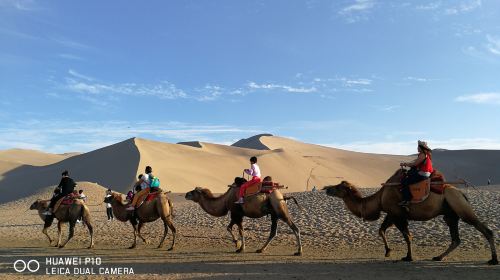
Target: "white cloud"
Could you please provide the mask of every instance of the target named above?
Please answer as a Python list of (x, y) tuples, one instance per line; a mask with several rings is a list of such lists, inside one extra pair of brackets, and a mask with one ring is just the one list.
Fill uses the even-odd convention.
[(421, 5), (416, 6), (416, 9), (419, 10), (436, 10), (440, 8), (442, 4), (441, 1), (436, 1), (438, 2), (433, 2)]
[(445, 11), (445, 14), (450, 15), (457, 15), (466, 13), (471, 12), (478, 8), (482, 7), (482, 1), (480, 0), (470, 0), (468, 1), (464, 1), (459, 4), (459, 5), (447, 8)]
[(372, 84), (372, 80), (368, 79), (348, 79), (344, 78), (343, 80), (346, 86), (350, 87), (351, 86), (367, 85), (371, 85)]
[(256, 89), (277, 90), (281, 90), (286, 92), (295, 93), (313, 93), (318, 91), (315, 87), (308, 87), (310, 88), (302, 87), (296, 87), (285, 85), (275, 84), (271, 83), (267, 84), (258, 84), (254, 82), (248, 82), (247, 86), (252, 89)]
[(138, 121), (134, 122), (122, 121), (71, 121), (49, 120), (28, 120), (20, 121), (0, 126), (0, 149), (17, 148), (26, 148), (58, 153), (75, 151), (85, 152), (134, 137), (140, 137), (170, 142), (190, 141), (197, 140), (207, 142), (226, 142), (232, 139), (247, 137), (251, 134), (264, 133), (259, 128), (246, 126), (243, 128), (227, 125), (193, 124), (176, 122), (148, 122)]
[(73, 60), (81, 61), (84, 60), (82, 57), (75, 55), (66, 53), (65, 53), (58, 54), (59, 57), (64, 59)]
[(486, 47), (489, 52), (496, 55), (500, 55), (500, 38), (491, 36), (492, 35), (487, 35), (487, 41)]
[(480, 93), (468, 95), (463, 95), (456, 98), (455, 97), (455, 101), (462, 102), (466, 102), (480, 104), (491, 104), (500, 105), (500, 93), (496, 93), (495, 92), (491, 93)]
[(35, 9), (36, 5), (34, 0), (0, 0), (0, 7), (13, 8), (22, 11), (31, 11)]
[(81, 74), (71, 69), (67, 72), (74, 77), (81, 79), (83, 79), (89, 81), (94, 81), (95, 79), (91, 77)]
[[(325, 146), (347, 150), (368, 153), (387, 154), (408, 155), (417, 153), (417, 145), (416, 141), (394, 141), (374, 142), (362, 141), (346, 143), (340, 143), (320, 144)], [(500, 139), (478, 138), (455, 138), (457, 139), (443, 140), (426, 140), (429, 144), (431, 148), (435, 149), (438, 148), (452, 150), (475, 149), (479, 149), (500, 150)]]
[(376, 2), (373, 0), (355, 0), (355, 1), (344, 7), (339, 10), (338, 13), (341, 16), (349, 23), (354, 23), (362, 20), (366, 20), (370, 11), (375, 7)]

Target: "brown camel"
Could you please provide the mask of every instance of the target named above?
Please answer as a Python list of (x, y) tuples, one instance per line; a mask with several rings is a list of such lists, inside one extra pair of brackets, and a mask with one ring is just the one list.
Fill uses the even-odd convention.
[[(55, 247), (63, 248), (74, 235), (74, 229), (76, 222), (79, 218), (82, 218), (82, 222), (87, 226), (90, 237), (90, 244), (88, 248), (93, 248), (94, 244), (93, 237), (93, 227), (91, 223), (90, 212), (88, 208), (81, 199), (77, 199), (70, 205), (60, 205), (54, 214), (50, 216), (46, 216), (42, 214), (47, 208), (51, 200), (42, 200), (38, 199), (30, 206), (30, 210), (37, 210), (40, 217), (44, 223), (44, 227), (42, 231), (49, 239), (49, 244), (52, 244), (52, 240), (47, 232), (48, 229), (52, 224), (55, 217), (58, 221), (57, 225), (58, 229), (58, 239)], [(69, 222), (69, 232), (68, 239), (61, 245), (61, 237), (62, 233), (61, 228), (62, 223), (66, 223)]]
[(134, 211), (129, 211), (125, 209), (129, 206), (124, 203), (121, 194), (117, 193), (112, 193), (111, 196), (105, 198), (104, 202), (111, 203), (113, 213), (115, 218), (123, 222), (130, 221), (133, 227), (134, 237), (134, 242), (129, 248), (136, 248), (137, 242), (137, 235), (142, 239), (144, 243), (149, 244), (149, 241), (144, 238), (141, 234), (141, 230), (145, 223), (153, 222), (160, 218), (162, 219), (164, 226), (164, 233), (160, 243), (157, 248), (161, 248), (163, 245), (168, 232), (168, 227), (172, 230), (173, 238), (172, 245), (168, 250), (170, 251), (174, 249), (176, 236), (176, 230), (172, 220), (172, 212), (173, 210), (172, 205), (165, 193), (161, 192), (151, 201), (146, 201), (138, 208)]
[[(379, 230), (379, 233), (383, 240), (387, 258), (390, 254), (391, 250), (388, 246), (385, 234), (386, 230), (394, 224), (402, 234), (407, 244), (407, 256), (401, 259), (404, 261), (412, 261), (411, 241), (412, 237), (408, 229), (408, 220), (425, 221), (432, 219), (440, 215), (444, 215), (444, 220), (447, 224), (450, 230), (452, 242), (447, 250), (440, 255), (433, 258), (434, 261), (441, 261), (460, 244), (458, 225), (459, 219), (473, 226), (485, 236), (489, 243), (491, 251), (492, 257), (488, 264), (494, 265), (498, 263), (494, 240), (492, 231), (481, 222), (479, 220), (464, 194), (456, 188), (450, 185), (445, 185), (445, 189), (443, 194), (438, 194), (431, 192), (428, 198), (420, 203), (410, 205), (408, 211), (398, 205), (402, 198), (400, 191), (398, 186), (384, 186), (375, 193), (367, 197), (362, 197), (361, 193), (351, 184), (347, 181), (343, 181), (339, 184), (334, 186), (327, 186), (323, 188), (326, 190), (327, 195), (339, 197), (343, 200), (349, 210), (355, 215), (365, 220), (372, 221), (379, 219), (382, 211), (388, 213)], [(403, 171), (399, 169), (386, 183), (393, 183), (400, 182)]]
[[(227, 228), (237, 249), (236, 252), (239, 253), (245, 251), (245, 244), (243, 224), (243, 217), (256, 218), (260, 218), (267, 215), (271, 215), (272, 222), (270, 235), (263, 247), (257, 250), (257, 254), (264, 252), (272, 240), (277, 234), (277, 226), (278, 220), (282, 220), (291, 228), (295, 235), (297, 240), (298, 250), (294, 255), (298, 256), (302, 255), (302, 248), (299, 229), (293, 222), (289, 214), (288, 208), (285, 200), (292, 198), (297, 203), (294, 197), (284, 197), (280, 191), (275, 190), (268, 195), (262, 193), (245, 198), (245, 203), (241, 205), (235, 203), (239, 188), (235, 187), (229, 188), (227, 192), (221, 196), (215, 197), (210, 190), (197, 187), (192, 191), (186, 193), (185, 198), (193, 201), (197, 203), (209, 214), (216, 217), (223, 217), (230, 211), (231, 220)], [(236, 239), (232, 229), (235, 224), (238, 226), (241, 241)], [(241, 185), (242, 181), (237, 185)]]

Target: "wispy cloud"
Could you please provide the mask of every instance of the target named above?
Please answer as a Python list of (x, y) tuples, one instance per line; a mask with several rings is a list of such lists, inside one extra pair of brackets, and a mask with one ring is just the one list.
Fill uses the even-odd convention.
[(446, 8), (445, 13), (445, 14), (450, 15), (457, 15), (471, 12), (478, 8), (482, 7), (482, 1), (480, 0), (469, 0), (467, 1), (463, 1), (458, 5)]
[(489, 35), (487, 35), (487, 39), (486, 48), (489, 52), (495, 55), (500, 55), (500, 38)]
[(250, 89), (256, 89), (275, 90), (279, 90), (291, 93), (313, 93), (318, 91), (315, 87), (297, 87), (286, 85), (269, 83), (267, 84), (258, 84), (254, 82), (250, 82), (247, 84)]
[(81, 79), (83, 79), (89, 81), (94, 81), (95, 79), (93, 78), (79, 73), (74, 70), (70, 69), (68, 72), (71, 76)]
[(417, 6), (416, 7), (417, 10), (436, 10), (440, 8), (442, 6), (442, 2), (440, 1), (435, 1), (437, 2), (432, 2), (424, 4), (421, 4)]
[(462, 102), (474, 103), (479, 104), (489, 104), (500, 105), (500, 93), (492, 92), (494, 93), (480, 93), (468, 95), (463, 95), (456, 98), (455, 101)]
[[(320, 144), (322, 145), (347, 150), (367, 153), (388, 154), (406, 155), (415, 154), (417, 151), (417, 144), (415, 139), (411, 141), (385, 141), (381, 142), (373, 141), (361, 141), (345, 143), (336, 143)], [(500, 149), (500, 139), (480, 138), (457, 138), (448, 140), (430, 139), (426, 140), (433, 149), (439, 148), (451, 150), (476, 149), (485, 149), (496, 150)]]
[(92, 49), (92, 47), (86, 44), (72, 40), (66, 38), (60, 37), (54, 37), (50, 39), (53, 41), (65, 47), (75, 49), (81, 50), (85, 50)]
[(85, 152), (103, 147), (133, 137), (140, 137), (169, 142), (192, 141), (196, 140), (200, 141), (221, 143), (246, 137), (253, 134), (264, 133), (259, 128), (246, 126), (242, 128), (229, 125), (193, 124), (172, 121), (168, 122), (90, 121), (31, 120), (26, 120), (0, 126), (0, 149), (17, 148), (27, 148), (59, 153), (72, 151)]
[(76, 55), (65, 53), (60, 53), (62, 54), (58, 54), (58, 57), (65, 59), (72, 60), (82, 61), (85, 60), (81, 57)]
[(11, 8), (22, 11), (31, 11), (35, 9), (36, 9), (36, 4), (34, 0), (0, 0), (0, 7)]
[(342, 7), (337, 13), (344, 18), (347, 22), (352, 23), (358, 22), (358, 21), (367, 19), (370, 12), (375, 6), (376, 4), (375, 0), (355, 0), (346, 6)]

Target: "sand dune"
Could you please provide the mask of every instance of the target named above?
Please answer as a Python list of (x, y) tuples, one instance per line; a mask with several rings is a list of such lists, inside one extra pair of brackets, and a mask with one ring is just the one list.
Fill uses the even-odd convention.
[(60, 161), (78, 154), (78, 153), (52, 154), (34, 150), (16, 149), (11, 149), (7, 150), (0, 151), (0, 159), (3, 161), (15, 163), (21, 165), (26, 164), (24, 165), (42, 166), (58, 162)]
[[(243, 168), (248, 168), (250, 156), (257, 156), (264, 176), (269, 175), (289, 188), (284, 192), (293, 192), (309, 190), (314, 186), (321, 187), (325, 185), (337, 183), (342, 180), (348, 180), (361, 187), (377, 187), (384, 181), (398, 168), (401, 161), (407, 161), (415, 156), (401, 156), (361, 153), (304, 143), (286, 138), (264, 134), (241, 140), (230, 146), (198, 142), (189, 142), (174, 144), (134, 138), (100, 149), (87, 153), (74, 156), (52, 163), (65, 155), (46, 155), (44, 166), (22, 165), (17, 162), (11, 162), (14, 152), (0, 154), (0, 202), (12, 201), (27, 196), (44, 187), (56, 185), (60, 178), (61, 171), (68, 169), (75, 180), (94, 182), (124, 193), (131, 187), (137, 175), (144, 172), (145, 166), (149, 165), (153, 167), (155, 175), (159, 177), (163, 188), (180, 193), (186, 192), (197, 186), (206, 187), (217, 193), (225, 192), (229, 183), (237, 176), (241, 176)], [(481, 182), (485, 184), (488, 176), (494, 181), (499, 180), (498, 173), (500, 169), (497, 160), (499, 151), (435, 151), (435, 163), (450, 179), (454, 179), (452, 174), (460, 174), (475, 183)], [(31, 153), (33, 158), (28, 157), (30, 153), (24, 152), (25, 162), (44, 164), (43, 153)]]

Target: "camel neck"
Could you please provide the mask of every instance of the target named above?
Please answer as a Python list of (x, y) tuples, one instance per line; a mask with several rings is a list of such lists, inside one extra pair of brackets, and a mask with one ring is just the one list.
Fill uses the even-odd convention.
[(226, 193), (220, 196), (216, 197), (210, 197), (205, 194), (202, 195), (200, 200), (199, 203), (203, 210), (209, 214), (216, 217), (220, 217), (225, 215), (228, 213), (227, 204), (227, 199), (230, 192), (231, 194), (231, 190), (228, 190)]
[(381, 210), (380, 202), (381, 194), (381, 189), (375, 193), (369, 196), (365, 197), (360, 197), (355, 195), (351, 193), (343, 198), (343, 200), (350, 211), (356, 216), (366, 220), (375, 220), (379, 218)]
[(126, 209), (127, 206), (122, 204), (120, 201), (114, 200), (111, 202), (113, 214), (115, 218), (119, 220), (124, 222), (128, 221), (129, 216)]

